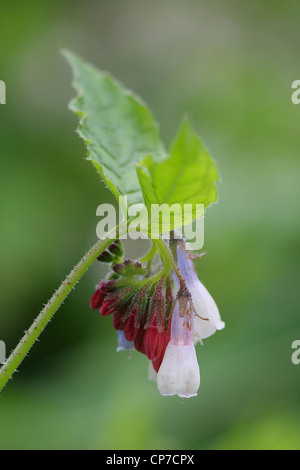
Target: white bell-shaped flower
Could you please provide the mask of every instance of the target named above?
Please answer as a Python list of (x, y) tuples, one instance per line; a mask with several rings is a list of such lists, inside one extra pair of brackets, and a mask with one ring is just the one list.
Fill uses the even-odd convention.
[(196, 312), (194, 322), (194, 341), (200, 341), (213, 335), (217, 330), (221, 330), (225, 328), (225, 323), (221, 319), (219, 311), (217, 306), (214, 300), (205, 287), (198, 279), (197, 285), (193, 287), (189, 287), (189, 290), (192, 296), (194, 306)]
[(193, 304), (195, 309), (194, 332), (194, 341), (197, 342), (209, 337), (214, 334), (217, 330), (221, 330), (225, 328), (225, 323), (222, 322), (218, 308), (214, 300), (203, 284), (200, 281), (197, 276), (193, 262), (190, 258), (182, 241), (177, 244), (177, 255), (178, 267), (186, 283), (188, 289), (192, 297)]
[(171, 331), (171, 339), (166, 349), (164, 357), (157, 376), (157, 383), (160, 394), (164, 396), (177, 395), (181, 397), (188, 398), (196, 396), (200, 385), (200, 371), (193, 342), (194, 316), (191, 312), (187, 312), (184, 316), (180, 317), (179, 310), (179, 303), (177, 302), (175, 306), (172, 318)]

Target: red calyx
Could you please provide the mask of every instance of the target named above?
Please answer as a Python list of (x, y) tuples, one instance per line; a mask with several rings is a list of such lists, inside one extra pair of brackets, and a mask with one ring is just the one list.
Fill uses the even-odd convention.
[(120, 313), (120, 311), (118, 312), (114, 312), (113, 319), (113, 327), (117, 330), (123, 330), (124, 326), (124, 321), (123, 323), (122, 318), (123, 314)]
[(98, 310), (103, 307), (102, 306), (104, 302), (105, 298), (107, 294), (114, 291), (115, 287), (115, 282), (111, 280), (107, 281), (106, 279), (105, 281), (103, 281), (99, 284), (97, 289), (93, 295), (90, 302), (90, 307), (93, 309)]
[(136, 309), (135, 308), (125, 323), (124, 330), (125, 338), (129, 341), (134, 341), (136, 338), (140, 328), (135, 326), (136, 315), (135, 313)]
[(143, 325), (141, 325), (138, 330), (138, 332), (134, 341), (135, 349), (140, 352), (144, 354), (145, 354), (144, 338), (145, 330)]
[(114, 313), (115, 309), (114, 303), (117, 299), (118, 298), (109, 299), (105, 298), (103, 302), (100, 310), (100, 314), (103, 316), (107, 316), (113, 313)]
[(104, 292), (99, 289), (97, 289), (93, 295), (90, 301), (90, 307), (95, 310), (99, 310), (101, 308), (104, 298), (106, 294)]
[(92, 297), (90, 301), (90, 306), (92, 309), (99, 310), (101, 307), (107, 293), (106, 287), (107, 289), (107, 281), (102, 281), (98, 286), (97, 290), (95, 292)]
[(155, 371), (158, 372), (164, 357), (165, 352), (168, 344), (169, 344), (171, 335), (171, 318), (169, 321), (167, 330), (164, 331), (164, 341), (163, 346), (161, 350), (160, 355), (154, 360), (152, 360), (152, 364)]
[(155, 312), (151, 323), (149, 327), (145, 330), (144, 339), (144, 344), (145, 350), (147, 357), (151, 360), (156, 360), (160, 355), (162, 351), (164, 346), (165, 334), (164, 330), (159, 331), (157, 323), (157, 313)]
[(123, 330), (126, 324), (123, 319), (123, 317), (127, 310), (128, 306), (126, 305), (122, 306), (124, 307), (118, 309), (114, 311), (113, 320), (113, 325), (116, 330)]

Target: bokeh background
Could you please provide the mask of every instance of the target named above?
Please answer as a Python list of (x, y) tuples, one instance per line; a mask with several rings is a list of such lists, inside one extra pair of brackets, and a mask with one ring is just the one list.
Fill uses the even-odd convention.
[[(66, 107), (74, 92), (71, 88), (71, 73), (60, 53), (61, 47), (68, 47), (99, 67), (109, 71), (146, 101), (160, 124), (162, 139), (169, 145), (185, 112), (192, 116), (194, 126), (211, 150), (220, 170), (219, 203), (208, 210), (205, 221), (205, 257), (196, 263), (200, 278), (216, 299), (228, 328), (208, 340), (198, 350), (202, 381), (199, 397), (181, 403), (179, 398), (161, 398), (154, 383), (147, 381), (147, 359), (139, 354), (116, 353), (116, 337), (109, 318), (101, 318), (89, 309), (89, 300), (95, 285), (102, 275), (100, 265), (93, 266), (64, 304), (0, 397), (0, 449), (300, 449), (300, 366), (292, 365), (292, 341), (300, 339), (299, 304), (300, 205), (299, 190), (299, 138), (300, 108), (291, 103), (291, 83), (300, 77), (299, 1), (189, 0), (52, 0), (17, 2), (0, 0), (0, 77), (7, 85), (7, 104), (0, 106), (0, 147), (1, 163), (0, 186), (0, 274), (1, 278), (0, 335), (10, 351), (71, 268), (96, 239), (96, 206), (113, 200), (88, 161), (84, 160), (85, 149), (75, 132), (77, 120)], [(139, 255), (140, 246), (130, 245), (131, 255)]]

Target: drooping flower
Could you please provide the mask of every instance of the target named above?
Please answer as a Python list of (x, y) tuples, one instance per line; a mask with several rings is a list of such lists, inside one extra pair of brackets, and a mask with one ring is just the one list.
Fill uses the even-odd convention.
[(177, 255), (178, 267), (185, 281), (187, 287), (191, 295), (195, 311), (194, 328), (194, 338), (195, 342), (201, 341), (213, 335), (217, 330), (221, 330), (225, 328), (225, 323), (222, 322), (218, 308), (214, 300), (205, 287), (199, 280), (192, 260), (184, 245), (184, 241), (180, 241), (177, 245)]
[(200, 372), (195, 351), (195, 347), (193, 343), (194, 327), (194, 315), (190, 308), (181, 317), (180, 312), (180, 305), (178, 301), (175, 306), (172, 318), (171, 331), (171, 338), (165, 352), (163, 360), (158, 372), (157, 379), (157, 384), (161, 395), (166, 396), (177, 395), (186, 398), (196, 396), (200, 385)]

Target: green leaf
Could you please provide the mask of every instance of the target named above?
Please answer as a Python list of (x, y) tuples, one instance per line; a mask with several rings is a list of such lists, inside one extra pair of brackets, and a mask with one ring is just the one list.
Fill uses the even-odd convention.
[(155, 159), (160, 160), (167, 156), (160, 140), (158, 128), (150, 112), (142, 101), (108, 74), (100, 71), (80, 59), (69, 51), (62, 52), (70, 64), (74, 74), (74, 86), (78, 93), (78, 97), (71, 102), (70, 107), (80, 118), (78, 132), (87, 145), (88, 150), (87, 159), (92, 162), (109, 188), (117, 198), (121, 196), (127, 196), (129, 206), (135, 203), (141, 203), (143, 199), (138, 179), (134, 167), (134, 163), (138, 162), (147, 155), (151, 153)]
[[(217, 170), (214, 162), (203, 145), (200, 139), (192, 130), (188, 121), (184, 120), (172, 146), (169, 158), (162, 162), (156, 162), (150, 154), (136, 166), (136, 168), (143, 194), (145, 204), (149, 212), (153, 204), (159, 205), (166, 204), (170, 206), (177, 205), (171, 216), (171, 227), (167, 227), (160, 219), (158, 211), (154, 212), (152, 207), (152, 231), (154, 227), (158, 234), (190, 223), (201, 215), (209, 205), (217, 200), (216, 182), (218, 178)], [(181, 215), (186, 204), (193, 205), (185, 208), (183, 224)], [(197, 205), (203, 205), (203, 211), (197, 212)]]

